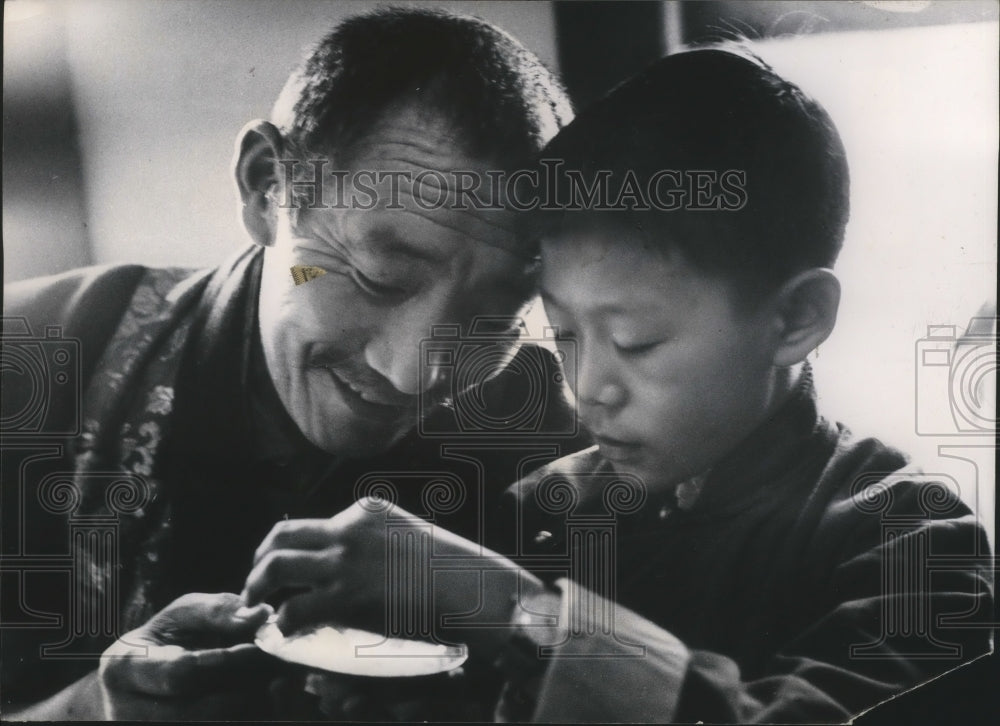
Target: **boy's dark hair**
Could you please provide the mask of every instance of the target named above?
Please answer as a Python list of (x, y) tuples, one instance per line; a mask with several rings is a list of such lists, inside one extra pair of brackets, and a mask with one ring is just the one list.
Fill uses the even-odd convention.
[(456, 139), (472, 155), (500, 162), (522, 163), (536, 153), (573, 115), (565, 91), (538, 58), (512, 37), (481, 19), (428, 9), (390, 7), (356, 15), (341, 22), (314, 47), (290, 77), (271, 117), (287, 140), (305, 152), (335, 154), (348, 152), (388, 108), (411, 101), (441, 113), (462, 136)]
[(650, 211), (607, 212), (600, 216), (625, 215), (622, 223), (638, 226), (655, 243), (680, 250), (693, 264), (706, 271), (724, 273), (755, 293), (771, 289), (802, 269), (832, 266), (841, 248), (849, 210), (849, 178), (844, 148), (830, 117), (820, 105), (750, 52), (715, 47), (688, 51), (661, 59), (579, 114), (543, 151), (543, 157), (565, 161), (564, 169), (578, 169), (588, 181), (600, 170), (611, 171), (610, 195), (631, 170), (642, 188), (662, 170), (744, 172), (743, 195), (730, 194), (731, 208), (720, 210), (691, 209), (692, 194), (672, 212), (654, 206)]

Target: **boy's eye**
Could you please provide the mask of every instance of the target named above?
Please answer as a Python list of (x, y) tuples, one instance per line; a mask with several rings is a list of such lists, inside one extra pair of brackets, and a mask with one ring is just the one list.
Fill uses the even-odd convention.
[(615, 349), (620, 353), (626, 355), (641, 355), (650, 352), (664, 341), (652, 341), (650, 342), (622, 344), (618, 343), (614, 343)]

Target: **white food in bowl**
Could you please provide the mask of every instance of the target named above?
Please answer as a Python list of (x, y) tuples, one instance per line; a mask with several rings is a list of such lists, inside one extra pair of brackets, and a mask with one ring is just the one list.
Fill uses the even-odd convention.
[(262, 650), (283, 660), (315, 668), (343, 674), (377, 677), (395, 677), (429, 675), (448, 671), (461, 665), (467, 659), (467, 648), (463, 646), (452, 646), (424, 641), (384, 637), (378, 634), (357, 629), (326, 625), (285, 636), (272, 618), (256, 632), (256, 643)]

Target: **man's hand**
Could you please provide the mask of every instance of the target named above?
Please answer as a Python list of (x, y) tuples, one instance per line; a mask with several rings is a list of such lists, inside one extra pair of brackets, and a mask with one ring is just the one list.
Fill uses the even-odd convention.
[(106, 717), (110, 719), (156, 720), (232, 718), (246, 713), (248, 705), (275, 673), (275, 663), (250, 642), (255, 632), (268, 617), (270, 610), (266, 605), (240, 611), (242, 601), (234, 593), (190, 594), (178, 598), (143, 626), (124, 635), (102, 655), (99, 676)]
[(300, 592), (283, 601), (278, 611), (278, 626), (286, 635), (301, 627), (347, 617), (357, 625), (360, 617), (365, 627), (373, 628), (381, 622), (385, 591), (386, 530), (384, 513), (373, 513), (356, 504), (332, 518), (285, 520), (275, 525), (255, 552), (253, 568), (247, 578), (242, 595), (248, 606), (253, 606), (271, 595), (296, 590)]
[[(330, 519), (287, 520), (276, 524), (256, 552), (254, 565), (242, 594), (248, 604), (260, 603), (271, 594), (298, 590), (280, 604), (278, 625), (285, 634), (309, 625), (338, 622), (392, 635), (386, 609), (414, 616), (415, 622), (427, 622), (421, 608), (430, 607), (437, 621), (431, 624), (436, 635), (450, 642), (467, 642), (473, 655), (487, 656), (507, 638), (507, 624), (518, 593), (542, 590), (541, 582), (505, 558), (394, 506), (390, 511), (373, 511), (357, 503)], [(442, 629), (441, 616), (470, 613), (467, 619)], [(431, 558), (439, 562), (462, 560), (462, 569), (439, 570)], [(402, 600), (387, 603), (389, 591)]]

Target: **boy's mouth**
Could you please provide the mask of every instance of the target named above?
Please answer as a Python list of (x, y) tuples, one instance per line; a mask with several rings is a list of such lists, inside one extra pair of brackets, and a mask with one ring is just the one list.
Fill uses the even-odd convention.
[(611, 437), (598, 434), (594, 434), (593, 439), (599, 446), (601, 455), (612, 462), (623, 463), (634, 463), (638, 458), (641, 451), (641, 446), (638, 442), (621, 440)]

